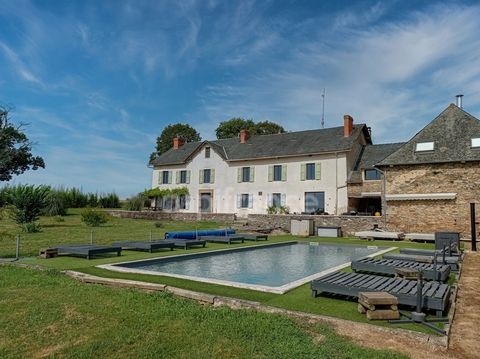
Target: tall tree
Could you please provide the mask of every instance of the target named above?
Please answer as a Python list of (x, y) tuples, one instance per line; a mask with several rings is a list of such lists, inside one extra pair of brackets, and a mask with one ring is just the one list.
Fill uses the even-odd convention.
[(30, 169), (35, 170), (46, 167), (44, 161), (41, 157), (32, 155), (32, 143), (23, 131), (23, 125), (14, 126), (9, 120), (9, 110), (3, 107), (0, 107), (0, 181), (9, 181), (15, 175), (19, 175)]
[(216, 133), (217, 139), (222, 139), (236, 137), (238, 136), (241, 130), (245, 129), (249, 130), (252, 135), (261, 135), (281, 133), (285, 132), (284, 128), (280, 125), (270, 121), (263, 121), (255, 123), (252, 119), (235, 118), (229, 119), (231, 120), (221, 122), (217, 128)]
[(258, 135), (264, 135), (271, 134), (284, 133), (285, 129), (280, 125), (276, 123), (268, 121), (263, 121), (255, 124), (255, 134)]
[(255, 124), (253, 120), (240, 118), (232, 118), (231, 120), (225, 121), (220, 122), (220, 123), (216, 129), (216, 133), (217, 139), (223, 139), (235, 137), (239, 135), (240, 131), (246, 129), (254, 133)]
[(176, 123), (178, 124), (169, 125), (164, 128), (162, 132), (157, 138), (155, 151), (150, 155), (150, 162), (159, 155), (167, 151), (173, 147), (173, 139), (178, 136), (183, 138), (184, 142), (188, 142), (201, 141), (201, 136), (194, 128), (187, 124)]

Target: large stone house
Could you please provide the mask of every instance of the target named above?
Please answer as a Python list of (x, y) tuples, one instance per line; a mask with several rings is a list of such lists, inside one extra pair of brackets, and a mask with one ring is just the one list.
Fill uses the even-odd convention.
[(440, 230), (452, 230), (468, 234), (470, 226), (469, 203), (478, 201), (480, 197), (480, 121), (462, 109), (460, 101), (459, 106), (451, 104), (439, 115), (407, 142), (376, 164), (385, 174), (386, 192), (387, 222), (390, 228), (411, 232), (432, 232)]
[(439, 230), (453, 230), (469, 234), (469, 203), (478, 200), (480, 193), (480, 121), (463, 110), (460, 105), (451, 104), (438, 116), (407, 142), (373, 145), (369, 128), (364, 124), (353, 125), (353, 118), (346, 114), (342, 127), (251, 137), (247, 131), (242, 131), (239, 138), (189, 143), (184, 143), (178, 138), (174, 140), (174, 147), (152, 161), (153, 171), (152, 187), (171, 188), (186, 186), (189, 190), (189, 195), (176, 200), (164, 199), (160, 205), (164, 210), (191, 212), (232, 213), (244, 217), (250, 214), (265, 214), (269, 207), (287, 206), (291, 213), (327, 213), (333, 215), (383, 215), (383, 223), (388, 229), (409, 232), (433, 232)]
[(371, 144), (370, 132), (365, 124), (353, 124), (353, 118), (345, 115), (343, 126), (333, 128), (257, 136), (250, 136), (249, 131), (242, 131), (239, 137), (221, 140), (185, 143), (179, 138), (175, 138), (173, 148), (159, 156), (151, 162), (153, 169), (152, 188), (166, 188), (187, 187), (190, 195), (174, 200), (166, 198), (157, 205), (165, 210), (192, 212), (234, 213), (240, 216), (267, 213), (267, 207), (287, 207), (291, 213), (317, 213), (342, 214), (348, 210), (348, 198), (347, 181), (349, 173), (354, 169), (360, 153), (365, 146)]

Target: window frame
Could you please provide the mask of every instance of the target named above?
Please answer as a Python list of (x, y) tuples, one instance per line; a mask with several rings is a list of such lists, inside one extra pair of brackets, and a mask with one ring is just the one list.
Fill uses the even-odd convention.
[[(375, 181), (380, 180), (382, 179), (382, 175), (380, 171), (378, 171), (378, 169), (371, 168), (369, 169), (365, 169), (364, 172), (364, 180), (367, 181)], [(368, 178), (367, 176), (367, 172), (372, 172), (373, 170), (376, 174), (375, 177), (377, 178)]]
[(248, 209), (249, 207), (250, 198), (250, 194), (246, 193), (242, 193), (241, 195), (240, 193), (240, 208), (243, 209)]
[(205, 146), (205, 158), (210, 158), (211, 156), (211, 147), (207, 146), (206, 148)]
[[(272, 207), (279, 208), (282, 206), (282, 193), (281, 193), (275, 192), (277, 193), (272, 193), (271, 202)], [(276, 205), (277, 199), (276, 201), (276, 197), (278, 200), (278, 205)]]
[(471, 140), (471, 148), (474, 149), (480, 149), (480, 137), (472, 137)]
[[(211, 183), (211, 169), (204, 169), (203, 172), (203, 183)], [(208, 178), (208, 182), (207, 180)]]
[(169, 183), (169, 179), (170, 175), (168, 170), (163, 170), (162, 173), (162, 184), (167, 184)]
[[(305, 170), (305, 179), (308, 180), (315, 180), (316, 178), (316, 164), (314, 163), (306, 163)], [(309, 176), (309, 175), (309, 168), (311, 173), (311, 176)]]
[[(282, 181), (282, 165), (273, 165), (273, 182)], [(277, 171), (279, 175), (278, 179), (277, 177)], [(278, 172), (277, 170), (278, 168)]]
[(187, 170), (180, 170), (180, 178), (179, 183), (182, 184), (186, 184), (187, 182)]
[[(417, 142), (415, 145), (415, 151), (416, 153), (431, 152), (435, 150), (435, 142), (433, 141), (426, 141), (424, 142)], [(431, 144), (431, 149), (430, 147)], [(427, 146), (429, 147), (426, 147)]]
[(251, 168), (248, 166), (244, 167), (242, 167), (242, 181), (243, 183), (248, 182), (250, 182)]

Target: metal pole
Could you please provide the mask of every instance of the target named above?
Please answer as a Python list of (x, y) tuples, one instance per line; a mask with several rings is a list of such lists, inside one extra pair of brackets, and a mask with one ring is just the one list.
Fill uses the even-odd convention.
[(20, 235), (17, 235), (16, 238), (16, 257), (14, 257), (18, 260), (19, 259), (20, 247)]
[(476, 240), (476, 222), (475, 207), (475, 203), (470, 203), (470, 211), (471, 219), (470, 217), (471, 223), (471, 247), (472, 251), (477, 251)]
[(419, 271), (417, 282), (417, 306), (416, 311), (417, 313), (421, 313), (422, 312), (423, 302), (423, 298), (422, 294), (423, 290), (423, 272), (421, 271)]

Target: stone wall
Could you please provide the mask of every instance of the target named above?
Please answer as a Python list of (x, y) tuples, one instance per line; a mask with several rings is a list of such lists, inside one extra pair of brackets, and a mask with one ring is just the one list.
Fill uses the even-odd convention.
[(143, 219), (156, 220), (183, 221), (195, 221), (199, 220), (210, 221), (214, 221), (220, 223), (232, 223), (235, 219), (235, 214), (213, 213), (198, 213), (176, 212), (152, 211), (134, 211), (114, 210), (110, 210), (109, 213), (113, 216), (123, 218)]
[(270, 227), (280, 228), (286, 231), (290, 231), (290, 224), (292, 219), (300, 220), (313, 219), (315, 228), (319, 226), (341, 227), (344, 235), (353, 235), (354, 232), (373, 229), (376, 224), (379, 228), (383, 228), (383, 217), (363, 216), (343, 216), (321, 215), (274, 215), (252, 214), (248, 218), (248, 225), (254, 227), (272, 228)]
[(470, 237), (470, 220), (469, 203), (480, 201), (480, 170), (479, 163), (453, 164), (420, 165), (414, 166), (396, 166), (387, 169), (387, 194), (442, 193), (457, 193), (456, 199), (450, 200), (425, 200), (387, 201), (387, 220), (389, 230), (408, 232), (423, 232), (432, 233), (436, 231), (460, 231), (464, 237)]

